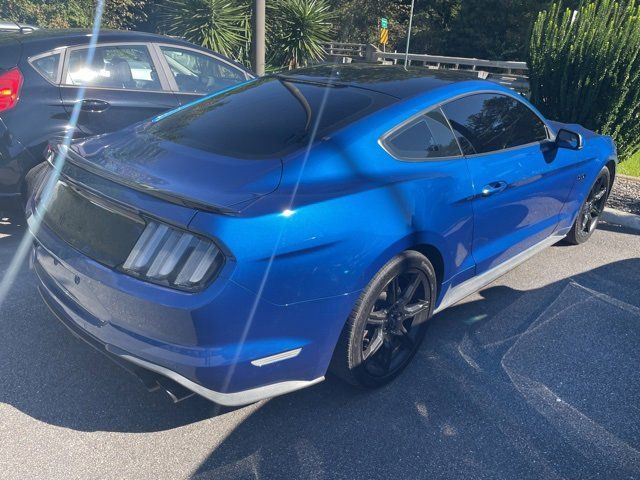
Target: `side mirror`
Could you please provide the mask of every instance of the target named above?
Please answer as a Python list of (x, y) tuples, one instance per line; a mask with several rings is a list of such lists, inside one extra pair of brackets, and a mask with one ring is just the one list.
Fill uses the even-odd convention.
[(557, 148), (563, 148), (573, 150), (579, 150), (583, 148), (583, 138), (581, 134), (568, 130), (564, 129), (560, 129), (557, 134), (555, 141)]

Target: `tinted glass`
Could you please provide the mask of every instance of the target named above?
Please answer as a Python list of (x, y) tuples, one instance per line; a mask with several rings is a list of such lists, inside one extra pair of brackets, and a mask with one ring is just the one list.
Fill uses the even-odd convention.
[(187, 109), (177, 111), (151, 124), (146, 132), (158, 137), (202, 150), (234, 157), (251, 158), (276, 157), (300, 147), (310, 140), (314, 127), (317, 121), (317, 139), (347, 124), (395, 101), (392, 97), (370, 91), (348, 87), (329, 87), (315, 84), (285, 81), (274, 77), (264, 77), (245, 85), (196, 103)]
[(226, 63), (209, 56), (188, 50), (170, 47), (160, 47), (176, 82), (180, 92), (195, 93), (211, 93), (236, 84), (246, 80), (245, 73)]
[(64, 83), (70, 85), (84, 85), (92, 87), (98, 87), (120, 89), (149, 90), (162, 90), (157, 73), (146, 46), (142, 45), (105, 46), (96, 48), (92, 64), (87, 64), (87, 49), (72, 50), (69, 59), (69, 63)]
[(40, 58), (32, 62), (33, 67), (44, 77), (48, 80), (52, 82), (56, 82), (58, 74), (58, 69), (60, 58), (60, 54), (56, 53), (45, 57)]
[(547, 132), (543, 123), (537, 115), (529, 108), (521, 102), (517, 102), (515, 115), (518, 119), (515, 124), (508, 142), (507, 143), (507, 148), (523, 145), (544, 140), (547, 138)]
[(485, 153), (500, 150), (543, 140), (547, 138), (546, 130), (541, 120), (524, 104), (509, 96), (497, 94), (478, 94), (465, 97), (451, 102), (442, 107), (453, 128), (465, 154)]
[(386, 144), (396, 157), (407, 159), (418, 159), (437, 158), (457, 156), (461, 154), (455, 138), (444, 117), (439, 109), (427, 113), (392, 135), (386, 140)]

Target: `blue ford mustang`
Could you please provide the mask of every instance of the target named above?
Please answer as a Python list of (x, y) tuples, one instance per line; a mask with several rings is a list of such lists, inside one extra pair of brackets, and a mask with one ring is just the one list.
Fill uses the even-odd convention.
[(323, 380), (328, 370), (354, 384), (371, 387), (390, 381), (409, 363), (424, 336), (429, 317), (470, 294), (561, 238), (577, 245), (587, 240), (594, 230), (612, 184), (617, 163), (613, 141), (578, 126), (549, 122), (521, 96), (496, 84), (438, 72), (381, 66), (314, 67), (253, 80), (122, 131), (76, 143), (62, 152), (67, 158), (58, 180), (49, 167), (35, 184), (28, 208), (35, 241), (32, 258), (45, 302), (74, 333), (142, 377), (149, 386), (162, 385), (178, 399), (192, 391), (223, 405), (240, 405), (303, 388)]

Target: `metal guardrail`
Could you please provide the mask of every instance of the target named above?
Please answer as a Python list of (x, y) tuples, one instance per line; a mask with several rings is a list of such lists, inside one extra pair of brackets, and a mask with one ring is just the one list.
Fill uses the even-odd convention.
[(337, 57), (350, 57), (365, 58), (366, 56), (368, 46), (364, 44), (341, 42), (332, 42), (322, 45), (325, 51), (328, 56)]
[[(471, 77), (485, 79), (499, 83), (525, 94), (529, 93), (528, 67), (526, 62), (516, 61), (505, 61), (446, 56), (423, 54), (408, 54), (409, 65), (417, 65), (440, 70), (456, 70), (468, 73)], [(365, 61), (397, 64), (405, 62), (405, 54), (397, 52), (383, 52), (373, 45), (333, 42), (324, 45), (328, 58), (356, 61)]]
[[(408, 59), (412, 65), (435, 66), (436, 68), (459, 69), (468, 69), (474, 71), (481, 69), (489, 69), (504, 70), (504, 73), (511, 74), (517, 71), (523, 73), (529, 71), (526, 62), (514, 61), (499, 61), (459, 57), (443, 56), (424, 54), (409, 54)], [(378, 51), (374, 54), (377, 60), (391, 60), (395, 63), (400, 59), (403, 63), (406, 55), (402, 53), (387, 53)]]
[[(408, 54), (409, 65), (417, 65), (440, 70), (453, 70), (465, 72), (474, 77), (499, 83), (526, 95), (530, 94), (530, 87), (528, 75), (528, 67), (526, 62), (514, 61), (499, 61), (458, 57), (442, 56), (423, 54)], [(386, 53), (378, 50), (372, 53), (372, 60), (387, 63), (403, 63), (406, 55), (402, 53)]]

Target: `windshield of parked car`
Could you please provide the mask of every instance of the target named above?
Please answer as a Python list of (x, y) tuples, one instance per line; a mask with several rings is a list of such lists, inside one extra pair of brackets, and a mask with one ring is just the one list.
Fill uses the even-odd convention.
[(338, 129), (393, 102), (393, 98), (383, 94), (352, 87), (296, 81), (288, 78), (271, 76), (256, 80), (227, 92), (212, 97), (158, 119), (147, 128), (147, 133), (163, 139), (209, 152), (238, 158), (270, 158), (282, 156), (306, 145), (312, 134), (317, 122), (316, 138), (321, 138)]

